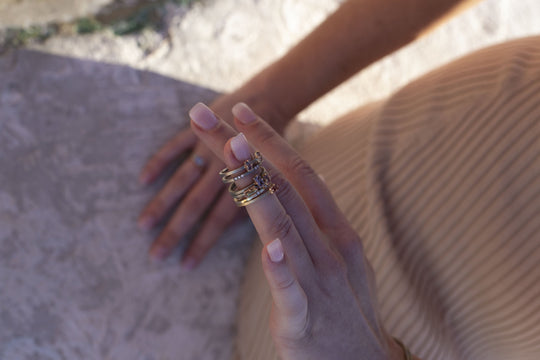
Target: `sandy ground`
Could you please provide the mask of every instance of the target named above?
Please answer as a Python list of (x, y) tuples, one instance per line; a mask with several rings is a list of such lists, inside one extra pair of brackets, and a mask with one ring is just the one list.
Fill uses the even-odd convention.
[[(235, 306), (251, 229), (246, 224), (231, 229), (201, 268), (191, 274), (182, 273), (177, 266), (178, 252), (164, 264), (148, 264), (145, 254), (148, 244), (156, 234), (140, 233), (133, 227), (138, 211), (160, 186), (144, 190), (136, 184), (136, 174), (150, 153), (187, 122), (186, 111), (198, 100), (208, 101), (218, 93), (230, 91), (283, 53), (341, 3), (335, 0), (218, 0), (198, 2), (187, 12), (171, 7), (168, 17), (168, 36), (148, 31), (138, 35), (119, 37), (107, 32), (83, 36), (58, 36), (30, 48), (53, 55), (21, 51), (0, 57), (0, 168), (9, 170), (0, 173), (0, 358), (8, 360), (31, 359), (169, 359), (226, 360), (230, 356), (234, 336)], [(540, 33), (540, 2), (536, 0), (488, 0), (444, 25), (426, 37), (374, 65), (303, 112), (298, 119), (322, 125), (356, 106), (381, 98), (425, 72), (473, 50), (508, 39)]]

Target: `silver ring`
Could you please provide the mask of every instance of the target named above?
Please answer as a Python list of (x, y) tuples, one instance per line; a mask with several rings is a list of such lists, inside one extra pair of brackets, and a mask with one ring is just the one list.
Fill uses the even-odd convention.
[(196, 154), (192, 154), (191, 157), (192, 162), (194, 163), (196, 167), (200, 169), (204, 169), (206, 166), (206, 160), (202, 157), (201, 156)]

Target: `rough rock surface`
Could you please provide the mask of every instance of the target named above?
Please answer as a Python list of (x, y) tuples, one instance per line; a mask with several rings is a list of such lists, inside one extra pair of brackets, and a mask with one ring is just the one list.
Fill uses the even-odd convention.
[[(200, 269), (191, 274), (182, 273), (177, 266), (178, 253), (163, 265), (147, 264), (146, 249), (154, 234), (139, 233), (133, 224), (138, 211), (159, 187), (143, 190), (135, 182), (141, 164), (166, 138), (186, 124), (185, 113), (194, 102), (209, 99), (216, 94), (209, 89), (228, 92), (283, 52), (339, 4), (338, 0), (211, 0), (196, 4), (186, 13), (171, 7), (167, 36), (148, 31), (136, 36), (118, 37), (106, 32), (83, 36), (59, 36), (33, 48), (57, 55), (21, 51), (0, 57), (0, 360), (41, 359), (204, 359), (228, 359), (234, 334), (235, 306), (250, 227), (232, 228)], [(540, 2), (536, 0), (486, 0), (479, 6), (459, 16), (421, 40), (374, 65), (299, 116), (321, 124), (354, 107), (382, 97), (418, 75), (477, 48), (519, 36), (540, 33)], [(36, 3), (24, 0), (20, 4)]]
[[(224, 92), (233, 90), (260, 69), (281, 55), (322, 20), (343, 1), (339, 0), (208, 0), (195, 3), (188, 12), (171, 7), (168, 22), (168, 36), (164, 38), (151, 32), (144, 32), (140, 35), (120, 38), (107, 33), (79, 36), (56, 37), (36, 48), (53, 53), (129, 65), (137, 68), (155, 71), (164, 75), (191, 82)], [(479, 5), (456, 17), (426, 36), (370, 67), (310, 107), (299, 116), (300, 120), (324, 124), (360, 105), (382, 98), (424, 73), (477, 49), (510, 39), (540, 33), (540, 0), (484, 0)]]
[(86, 0), (82, 1), (64, 0), (2, 0), (0, 3), (0, 28), (13, 27), (24, 27), (32, 25), (45, 24), (49, 22), (64, 22), (71, 21), (79, 17), (87, 16), (96, 13), (103, 6), (111, 2), (113, 0)]
[(145, 234), (136, 229), (135, 222), (138, 212), (159, 186), (144, 190), (137, 182), (137, 175), (144, 161), (168, 138), (187, 123), (185, 113), (195, 101), (212, 99), (216, 93), (198, 86), (123, 66), (67, 58), (20, 50), (0, 59), (0, 254), (0, 360), (115, 359), (191, 359), (195, 360), (228, 359), (231, 351), (238, 284), (249, 240), (253, 235), (245, 224), (230, 230), (198, 270), (192, 273), (181, 272), (178, 263), (178, 251), (164, 264), (150, 264), (146, 256), (149, 242), (156, 234)]

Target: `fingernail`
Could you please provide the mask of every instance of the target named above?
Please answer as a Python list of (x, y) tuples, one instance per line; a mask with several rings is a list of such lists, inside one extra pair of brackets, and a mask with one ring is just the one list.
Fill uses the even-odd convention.
[(218, 120), (214, 114), (207, 106), (202, 103), (197, 103), (189, 112), (190, 118), (201, 128), (205, 130), (209, 130), (213, 128), (218, 124)]
[(187, 271), (193, 270), (195, 268), (196, 264), (196, 263), (195, 259), (191, 258), (187, 257), (189, 258), (186, 258), (182, 261), (181, 268)]
[(141, 218), (140, 218), (137, 223), (139, 229), (144, 230), (149, 230), (152, 228), (154, 220), (150, 217), (146, 216)]
[(149, 254), (151, 261), (155, 262), (164, 260), (167, 254), (167, 250), (165, 248), (161, 247), (155, 247), (150, 250)]
[(232, 112), (235, 117), (242, 123), (244, 124), (248, 124), (254, 122), (257, 118), (257, 116), (249, 106), (244, 103), (238, 103), (232, 108)]
[(277, 263), (283, 260), (284, 256), (284, 253), (281, 241), (277, 238), (271, 242), (267, 245), (267, 251), (272, 262)]
[(237, 160), (244, 161), (250, 158), (250, 148), (246, 138), (243, 133), (239, 133), (234, 137), (232, 138), (230, 143), (232, 151)]

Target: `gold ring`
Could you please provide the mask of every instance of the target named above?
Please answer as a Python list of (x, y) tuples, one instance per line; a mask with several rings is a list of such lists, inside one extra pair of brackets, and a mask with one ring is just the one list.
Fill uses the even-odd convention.
[(261, 171), (257, 175), (253, 177), (253, 182), (247, 186), (239, 190), (235, 182), (231, 183), (229, 187), (229, 191), (235, 203), (239, 207), (247, 206), (269, 193), (273, 194), (277, 190), (277, 186), (271, 182), (270, 176), (265, 168), (261, 166)]
[(247, 197), (241, 199), (233, 198), (235, 203), (238, 207), (243, 207), (251, 204), (260, 199), (269, 193), (273, 194), (278, 190), (277, 185), (273, 184), (271, 184), (271, 185), (262, 189), (261, 189), (257, 192)]
[(223, 182), (225, 183), (229, 183), (233, 182), (250, 174), (258, 170), (263, 160), (262, 156), (259, 152), (255, 152), (248, 160), (244, 161), (243, 165), (235, 169), (231, 170), (225, 168), (219, 172)]
[(261, 171), (257, 175), (252, 178), (253, 182), (247, 186), (239, 190), (238, 187), (234, 182), (229, 185), (229, 191), (233, 197), (241, 196), (256, 192), (258, 190), (263, 188), (271, 183), (271, 178), (267, 171), (264, 167), (261, 167)]

